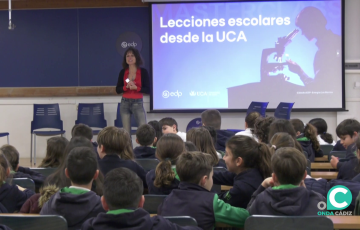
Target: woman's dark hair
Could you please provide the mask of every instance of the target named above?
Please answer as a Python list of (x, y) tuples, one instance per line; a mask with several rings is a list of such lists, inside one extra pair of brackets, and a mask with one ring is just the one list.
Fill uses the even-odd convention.
[(265, 143), (261, 143), (256, 142), (253, 138), (247, 136), (239, 135), (237, 136), (232, 136), (226, 143), (226, 147), (229, 148), (233, 156), (233, 160), (239, 157), (243, 158), (243, 163), (242, 167), (246, 169), (253, 168), (257, 168), (262, 174), (263, 178), (270, 177), (272, 172), (271, 167), (271, 153), (269, 147)]
[[(63, 158), (59, 166), (55, 172), (47, 177), (44, 183), (44, 185), (55, 185), (60, 188), (71, 186), (71, 182), (70, 179), (65, 176), (66, 160), (71, 150), (77, 147), (88, 147), (92, 149), (93, 150), (94, 148), (91, 142), (91, 141), (84, 137), (73, 137), (70, 141), (68, 145), (66, 147), (64, 151)], [(102, 195), (102, 186), (104, 178), (101, 172), (99, 172), (99, 175), (97, 179), (92, 183), (97, 185), (96, 186), (94, 192), (99, 195)]]
[(185, 144), (185, 148), (188, 152), (193, 151), (198, 151), (197, 147), (190, 141), (186, 141)]
[(317, 135), (320, 135), (321, 139), (322, 139), (326, 142), (330, 144), (334, 143), (333, 142), (333, 138), (331, 134), (329, 133), (327, 133), (327, 124), (325, 120), (321, 118), (316, 118), (312, 119), (308, 122), (311, 124), (317, 129)]
[(183, 140), (176, 134), (170, 133), (162, 136), (158, 142), (156, 150), (156, 156), (160, 161), (155, 170), (155, 175), (154, 186), (159, 188), (165, 186), (170, 186), (175, 178), (175, 174), (172, 169), (172, 165), (175, 165), (178, 158), (185, 150), (185, 146)]
[(252, 134), (254, 134), (254, 128), (256, 120), (257, 119), (262, 116), (260, 115), (261, 114), (255, 111), (250, 113), (246, 116), (245, 121), (246, 123), (248, 128), (251, 130)]
[(156, 120), (152, 120), (154, 121), (149, 121), (148, 124), (152, 126), (154, 129), (156, 133), (157, 141), (154, 143), (153, 144), (154, 147), (156, 147), (157, 143), (161, 137), (162, 135), (162, 130), (158, 121)]
[(139, 51), (136, 49), (132, 47), (130, 47), (125, 51), (124, 55), (122, 65), (124, 69), (130, 68), (129, 67), (129, 66), (126, 61), (126, 55), (129, 53), (133, 53), (136, 59), (136, 63), (135, 64), (137, 68), (138, 68), (144, 64), (142, 63), (144, 63)]
[(62, 137), (52, 137), (47, 140), (47, 144), (46, 155), (45, 157), (39, 166), (41, 168), (55, 168), (59, 166), (64, 158), (63, 157), (64, 151), (69, 142), (66, 138)]
[(274, 134), (280, 132), (284, 132), (289, 134), (290, 135), (291, 135), (295, 142), (295, 148), (302, 152), (303, 152), (303, 150), (300, 143), (297, 141), (296, 134), (294, 128), (290, 122), (290, 121), (283, 119), (276, 119), (276, 120), (272, 122), (269, 128), (269, 132), (268, 141), (270, 141)]
[(262, 118), (264, 117), (260, 117), (256, 119), (254, 126), (254, 132), (255, 136), (259, 139), (259, 141), (267, 144), (269, 140), (269, 130), (270, 124), (276, 119), (273, 117), (268, 117)]

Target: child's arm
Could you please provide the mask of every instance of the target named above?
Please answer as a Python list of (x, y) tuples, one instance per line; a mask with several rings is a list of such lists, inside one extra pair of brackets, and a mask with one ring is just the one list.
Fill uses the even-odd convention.
[(222, 223), (230, 225), (234, 227), (242, 228), (244, 225), (245, 221), (249, 215), (249, 213), (246, 209), (234, 207), (226, 203), (218, 198), (217, 194), (215, 194), (214, 197), (213, 205), (215, 221), (217, 223)]
[(251, 213), (254, 213), (253, 206), (253, 204), (256, 199), (257, 195), (258, 195), (263, 192), (266, 188), (275, 186), (274, 185), (274, 183), (272, 177), (268, 177), (270, 178), (266, 178), (258, 188), (252, 195), (252, 197), (249, 203), (248, 204), (247, 209), (251, 215)]
[(248, 186), (247, 184), (243, 183), (236, 183), (229, 191), (223, 192), (219, 194), (219, 199), (220, 199), (229, 204), (236, 207), (241, 207), (246, 208), (247, 205), (250, 199), (253, 192), (253, 189)]
[(213, 177), (213, 183), (216, 184), (223, 185), (227, 185), (232, 186), (234, 182), (234, 177), (237, 175), (228, 171), (224, 171), (226, 172), (214, 172)]

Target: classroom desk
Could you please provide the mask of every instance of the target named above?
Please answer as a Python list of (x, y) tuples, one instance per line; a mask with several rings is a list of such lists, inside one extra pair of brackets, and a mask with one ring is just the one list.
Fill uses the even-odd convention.
[(326, 155), (322, 157), (316, 157), (314, 161), (317, 162), (329, 162), (328, 156)]
[(330, 179), (336, 179), (338, 174), (338, 172), (330, 172), (316, 171), (312, 171), (311, 173), (311, 177), (316, 178), (320, 178), (332, 180)]
[(331, 165), (330, 163), (324, 163), (314, 162), (316, 163), (311, 163), (311, 169), (334, 169)]
[(221, 191), (228, 191), (234, 186), (221, 185)]

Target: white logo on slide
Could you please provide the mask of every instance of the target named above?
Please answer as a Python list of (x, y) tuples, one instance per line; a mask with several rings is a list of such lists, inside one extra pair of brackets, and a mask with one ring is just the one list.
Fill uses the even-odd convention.
[(162, 92), (162, 96), (163, 98), (174, 97), (174, 96), (180, 98), (178, 97), (182, 96), (182, 92), (179, 92), (178, 90), (175, 92), (170, 92), (166, 90)]
[(122, 48), (126, 48), (127, 47), (127, 43), (126, 42), (122, 42), (121, 45)]
[(196, 96), (196, 93), (193, 91), (191, 91), (190, 94), (190, 96)]

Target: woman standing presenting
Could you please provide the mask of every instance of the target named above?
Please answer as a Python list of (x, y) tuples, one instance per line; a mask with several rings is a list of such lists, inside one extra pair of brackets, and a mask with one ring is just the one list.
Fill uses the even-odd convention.
[(120, 113), (124, 129), (131, 135), (131, 130), (130, 117), (132, 113), (136, 121), (139, 126), (146, 123), (146, 116), (145, 111), (143, 105), (143, 93), (150, 94), (150, 89), (149, 76), (147, 70), (139, 67), (143, 64), (143, 61), (138, 50), (131, 47), (126, 50), (122, 64), (123, 68), (120, 72), (116, 88), (116, 92), (119, 94), (123, 93), (120, 108)]

